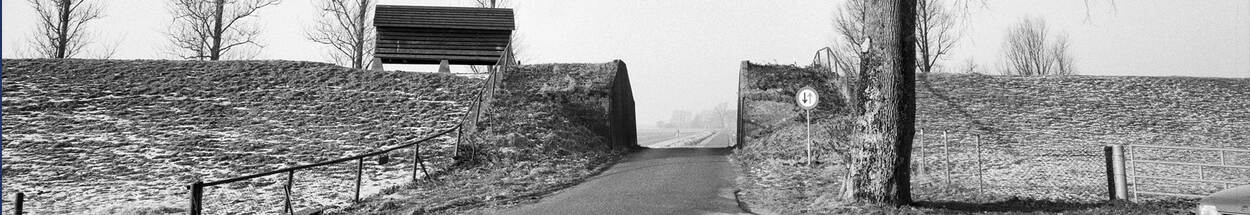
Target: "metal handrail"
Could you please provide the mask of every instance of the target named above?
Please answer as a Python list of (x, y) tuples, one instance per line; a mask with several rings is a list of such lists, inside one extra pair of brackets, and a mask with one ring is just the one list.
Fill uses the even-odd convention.
[[(486, 97), (493, 96), (499, 78), (499, 72), (507, 68), (511, 63), (513, 58), (510, 50), (511, 42), (510, 42), (505, 46), (503, 56), (499, 58), (496, 62), (497, 69), (492, 69), (489, 73), (482, 90), (478, 95), (471, 107), (470, 112), (465, 118), (461, 120), (461, 128), (466, 124), (470, 124), (470, 132), (474, 132), (476, 129), (476, 124), (480, 119), (483, 103)], [(460, 145), (464, 137), (464, 132), (462, 129), (458, 135), (456, 145), (453, 150), (453, 157), (459, 156)]]
[[(823, 47), (817, 50), (814, 55), (812, 60), (813, 64), (821, 66), (826, 68), (828, 72), (833, 73), (839, 75), (844, 75), (839, 73), (840, 67), (842, 63), (840, 59), (836, 57), (836, 53), (829, 47)], [(821, 57), (825, 58), (822, 62)], [(822, 56), (822, 51), (824, 54)]]
[(382, 154), (403, 148), (410, 147), (415, 145), (446, 134), (452, 131), (460, 128), (460, 124), (454, 127), (412, 143), (404, 144), (381, 150), (352, 156), (345, 157), (333, 160), (310, 164), (284, 168), (270, 171), (215, 181), (208, 182), (204, 182), (202, 186), (212, 186), (240, 181), (286, 172), (316, 167), (349, 161)]
[[(814, 55), (812, 60), (813, 64), (818, 65), (824, 67), (829, 70), (830, 73), (835, 71), (832, 64), (833, 56), (832, 58), (833, 53), (831, 48), (827, 47), (823, 47), (817, 50)], [(822, 62), (821, 57), (825, 57)], [(822, 52), (825, 54), (822, 56)]]
[(416, 180), (416, 170), (418, 164), (427, 176), (428, 174), (419, 153), (419, 144), (447, 134), (451, 132), (460, 130), (462, 125), (456, 125), (456, 126), (414, 142), (400, 145), (377, 151), (360, 154), (317, 163), (295, 166), (259, 173), (208, 182), (196, 181), (187, 187), (191, 190), (190, 197), (191, 202), (189, 214), (198, 215), (202, 213), (202, 203), (203, 188), (213, 186), (231, 183), (267, 176), (284, 173), (288, 175), (286, 186), (284, 187), (286, 198), (285, 207), (285, 212), (293, 213), (295, 209), (291, 206), (290, 199), (290, 195), (295, 171), (310, 168), (340, 163), (354, 160), (358, 161), (355, 195), (354, 201), (358, 202), (360, 199), (360, 189), (362, 177), (364, 157), (375, 156), (394, 151), (403, 148), (417, 146), (414, 155), (413, 180)]

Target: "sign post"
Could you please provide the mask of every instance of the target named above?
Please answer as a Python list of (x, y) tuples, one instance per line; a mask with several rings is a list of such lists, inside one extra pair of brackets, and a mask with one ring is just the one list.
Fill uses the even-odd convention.
[(812, 142), (810, 128), (811, 115), (810, 114), (811, 110), (815, 108), (819, 101), (819, 96), (815, 89), (809, 86), (805, 86), (796, 93), (796, 101), (799, 106), (805, 110), (806, 118), (806, 128), (807, 142), (806, 146), (807, 164), (809, 167), (813, 162), (811, 150)]

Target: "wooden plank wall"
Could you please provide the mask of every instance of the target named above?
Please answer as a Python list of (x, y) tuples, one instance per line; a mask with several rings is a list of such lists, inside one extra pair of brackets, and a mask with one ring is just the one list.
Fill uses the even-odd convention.
[(494, 65), (504, 55), (510, 40), (512, 31), (515, 27), (512, 10), (507, 9), (449, 7), (405, 6), (379, 5), (375, 17), (375, 24), (378, 32), (377, 36), (375, 56), (382, 59), (382, 63), (437, 64), (442, 60), (447, 60), (452, 64), (475, 65)]

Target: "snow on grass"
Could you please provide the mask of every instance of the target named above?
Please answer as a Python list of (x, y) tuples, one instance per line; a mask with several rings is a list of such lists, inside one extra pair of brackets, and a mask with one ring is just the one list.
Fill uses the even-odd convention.
[[(188, 199), (186, 186), (195, 180), (212, 181), (296, 165), (323, 161), (383, 148), (450, 128), (460, 118), (476, 81), (436, 74), (385, 73), (354, 70), (323, 64), (278, 61), (268, 62), (233, 61), (225, 62), (63, 60), (5, 60), (3, 78), (3, 161), (5, 212), (9, 212), (13, 193), (27, 193), (27, 210), (34, 214), (106, 214), (150, 211), (154, 213), (184, 213)], [(277, 212), (286, 174), (207, 188), (206, 207), (211, 214), (231, 212)], [(298, 172), (293, 199), (298, 208), (342, 206), (351, 202), (356, 163), (351, 163)], [(374, 159), (365, 161), (364, 181), (365, 195), (412, 176), (412, 161), (410, 153), (394, 157), (389, 164), (379, 166)], [(444, 138), (421, 145), (422, 153), (432, 171), (449, 164), (453, 139)]]

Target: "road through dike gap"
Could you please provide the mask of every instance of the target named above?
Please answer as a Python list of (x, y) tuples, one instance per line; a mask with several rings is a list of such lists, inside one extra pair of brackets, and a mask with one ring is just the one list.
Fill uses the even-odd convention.
[[(649, 148), (629, 155), (602, 173), (576, 186), (558, 192), (541, 200), (537, 203), (520, 207), (501, 214), (518, 215), (575, 214), (747, 214), (739, 208), (734, 195), (734, 179), (738, 172), (727, 157), (732, 152), (732, 148)], [(719, 132), (698, 145), (702, 147), (725, 147), (731, 138), (730, 132)]]

